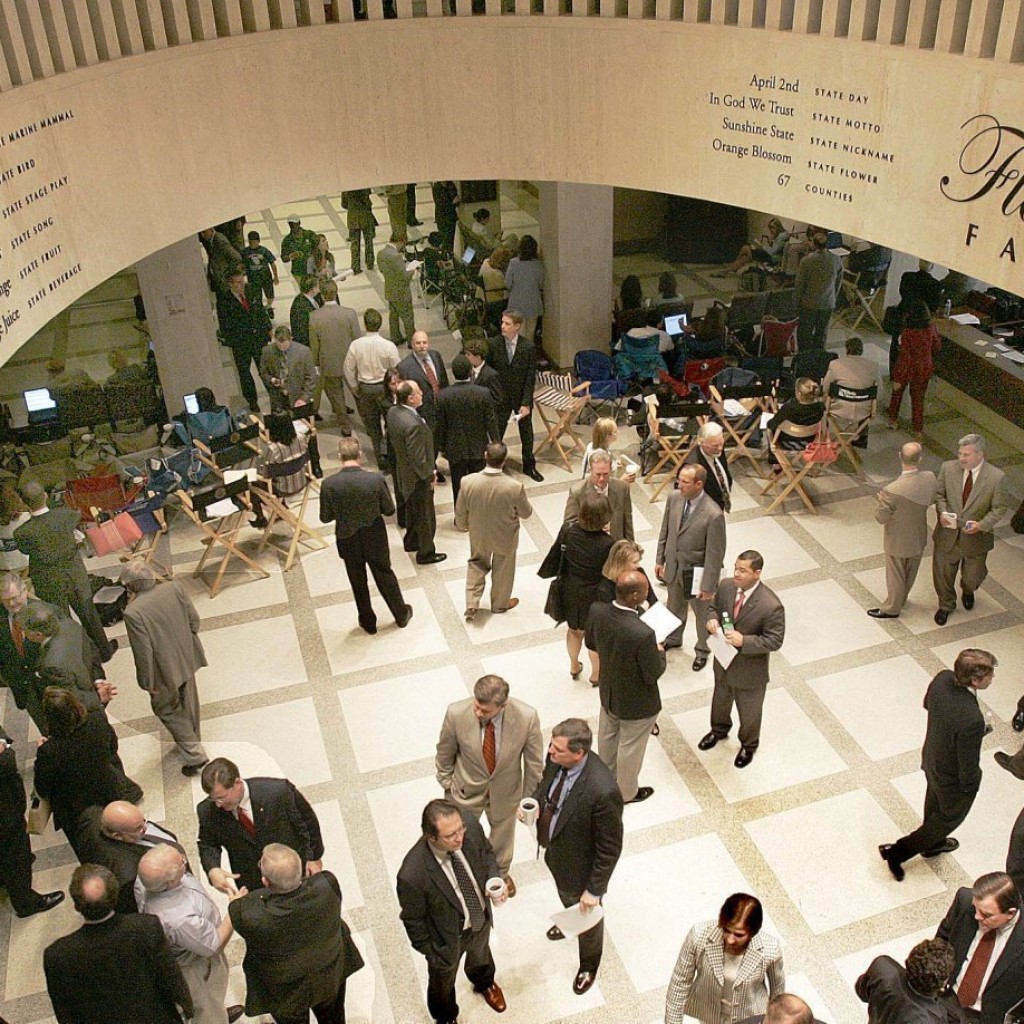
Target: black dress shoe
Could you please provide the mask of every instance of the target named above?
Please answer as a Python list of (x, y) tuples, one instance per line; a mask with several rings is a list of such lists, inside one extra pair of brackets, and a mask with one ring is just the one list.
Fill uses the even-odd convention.
[(692, 665), (692, 669), (695, 673), (701, 670), (707, 665), (708, 657), (704, 655), (696, 655)]
[(879, 619), (895, 619), (900, 617), (897, 613), (888, 613), (884, 612), (879, 608), (868, 609), (867, 614), (872, 617)]
[(590, 971), (580, 970), (575, 977), (573, 984), (573, 992), (577, 995), (583, 995), (591, 988), (596, 979), (596, 973)]
[(654, 791), (653, 787), (645, 786), (639, 786), (633, 799), (624, 802), (630, 804), (643, 802), (653, 795)]
[(902, 864), (891, 856), (891, 852), (893, 848), (893, 844), (883, 844), (878, 847), (879, 854), (886, 863), (890, 872), (897, 882), (903, 882), (905, 874)]
[(425, 565), (426, 564), (436, 564), (446, 560), (447, 556), (445, 553), (436, 552), (432, 554), (423, 556), (418, 555), (416, 559), (417, 564)]
[(423, 222), (421, 220), (414, 218), (407, 220), (407, 226), (422, 226)]
[(947, 610), (939, 608), (934, 615), (934, 621), (937, 625), (942, 626), (946, 624), (950, 613)]
[(105, 663), (110, 660), (119, 648), (119, 641), (115, 639), (109, 641), (106, 655), (102, 657), (101, 661)]
[(201, 773), (208, 761), (206, 760), (198, 764), (182, 766), (181, 771), (182, 775), (188, 777), (192, 777)]
[(396, 618), (396, 623), (399, 628), (405, 628), (412, 617), (413, 613), (413, 606), (406, 604), (402, 616)]
[(924, 858), (930, 858), (947, 853), (954, 852), (960, 845), (958, 840), (952, 837), (921, 853)]
[(244, 1006), (240, 1004), (236, 1004), (226, 1008), (228, 1024), (233, 1024), (244, 1015)]
[(556, 941), (564, 939), (565, 937), (561, 930), (557, 926), (553, 926), (547, 930), (546, 935), (547, 938), (552, 941)]
[(543, 482), (544, 478), (542, 474), (538, 471), (536, 467), (532, 467), (532, 468), (524, 470), (525, 475), (537, 482)]
[(962, 604), (965, 610), (972, 610), (975, 605), (975, 596), (974, 592), (962, 591)]
[(364, 623), (360, 622), (360, 628), (365, 632), (370, 635), (375, 635), (378, 631), (375, 623)]
[(446, 482), (446, 478), (441, 472), (436, 472), (435, 477), (436, 483), (439, 485), (444, 485)]
[(704, 751), (712, 749), (720, 740), (725, 738), (718, 735), (713, 731), (706, 734), (698, 743), (698, 749)]
[(38, 903), (34, 909), (25, 914), (16, 914), (20, 918), (27, 918), (50, 910), (57, 906), (64, 900), (65, 896), (64, 891), (56, 891), (40, 895)]
[(1014, 715), (1011, 721), (1012, 727), (1016, 732), (1024, 732), (1024, 710), (1018, 710)]
[(750, 764), (754, 757), (757, 748), (742, 746), (740, 750), (737, 754), (734, 760), (734, 766), (740, 770)]
[(994, 755), (994, 759), (997, 764), (1018, 778), (1024, 780), (1024, 772), (1017, 768), (1013, 761), (1013, 758), (1008, 754), (1002, 751), (997, 751)]

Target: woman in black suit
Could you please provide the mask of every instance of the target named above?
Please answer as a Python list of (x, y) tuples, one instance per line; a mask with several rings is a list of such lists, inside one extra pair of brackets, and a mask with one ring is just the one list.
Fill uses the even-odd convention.
[(77, 828), (80, 815), (88, 806), (102, 806), (116, 800), (128, 800), (136, 803), (142, 798), (143, 790), (125, 775), (117, 755), (117, 738), (102, 709), (88, 711), (72, 690), (50, 685), (43, 693), (43, 708), (48, 724), (49, 738), (41, 741), (36, 758), (34, 778), (35, 793), (51, 802), (55, 829), (62, 830), (77, 855)]
[[(602, 570), (614, 542), (608, 532), (611, 516), (611, 509), (607, 497), (585, 490), (581, 500), (578, 521), (563, 525), (552, 549), (556, 554), (564, 544), (561, 573), (564, 608), (568, 630), (566, 642), (570, 660), (570, 673), (573, 679), (578, 679), (582, 672), (582, 664), (579, 659), (584, 637), (584, 632), (591, 604), (598, 599), (603, 579)], [(597, 685), (599, 670), (598, 654), (594, 651), (588, 651), (592, 666), (591, 683)]]

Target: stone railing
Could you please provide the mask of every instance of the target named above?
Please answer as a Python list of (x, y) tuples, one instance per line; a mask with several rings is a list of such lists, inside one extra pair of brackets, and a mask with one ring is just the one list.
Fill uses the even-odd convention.
[(612, 17), (726, 25), (968, 56), (1006, 63), (1024, 61), (1024, 0), (624, 0), (0, 0), (0, 92), (73, 70), (162, 49), (253, 33), (355, 21), (361, 19), (466, 16)]

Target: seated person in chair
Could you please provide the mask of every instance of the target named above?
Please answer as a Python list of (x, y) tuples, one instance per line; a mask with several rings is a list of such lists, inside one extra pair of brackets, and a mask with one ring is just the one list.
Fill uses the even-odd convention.
[[(273, 413), (265, 418), (268, 440), (261, 442), (257, 466), (260, 476), (265, 478), (265, 468), (269, 465), (278, 465), (299, 457), (308, 451), (309, 433), (304, 423), (299, 420), (299, 432), (289, 413)], [(272, 484), (273, 493), (279, 497), (286, 497), (300, 492), (306, 484), (306, 473), (303, 469), (296, 473), (274, 478)], [(250, 522), (259, 529), (267, 525), (258, 493), (251, 489), (250, 494), (254, 517)]]
[(744, 269), (752, 263), (774, 267), (780, 264), (786, 244), (791, 236), (779, 219), (772, 217), (767, 224), (768, 232), (759, 243), (752, 242), (744, 244), (733, 263), (722, 270), (713, 273), (709, 276), (723, 277), (742, 273)]
[(106, 386), (145, 384), (152, 382), (147, 366), (142, 363), (131, 361), (131, 353), (126, 348), (118, 347), (108, 353), (108, 364), (114, 372), (105, 381)]
[[(823, 394), (827, 395), (832, 383), (859, 390), (881, 385), (879, 367), (874, 361), (863, 356), (863, 340), (858, 337), (850, 337), (845, 343), (846, 355), (831, 361), (822, 383)], [(862, 422), (871, 403), (846, 402), (836, 399), (831, 406), (831, 413), (838, 419), (852, 425)], [(866, 448), (868, 437), (866, 429), (853, 443), (859, 447)]]
[[(820, 385), (810, 378), (802, 377), (796, 381), (794, 397), (787, 401), (767, 423), (767, 430), (773, 435), (780, 425), (787, 422), (799, 426), (811, 426), (820, 423), (825, 413), (825, 409)], [(805, 448), (811, 437), (795, 437), (782, 432), (778, 439), (779, 447), (786, 450), (798, 451)], [(774, 452), (769, 452), (769, 460), (772, 464), (773, 472), (778, 473), (782, 471)]]
[(704, 316), (694, 321), (692, 334), (688, 334), (685, 343), (685, 358), (689, 360), (719, 358), (726, 355), (730, 334), (727, 324), (728, 311), (724, 306), (716, 304), (710, 307)]
[(680, 303), (684, 301), (683, 297), (678, 292), (678, 282), (675, 274), (666, 271), (661, 274), (659, 278), (658, 285), (659, 297), (651, 304), (656, 306)]

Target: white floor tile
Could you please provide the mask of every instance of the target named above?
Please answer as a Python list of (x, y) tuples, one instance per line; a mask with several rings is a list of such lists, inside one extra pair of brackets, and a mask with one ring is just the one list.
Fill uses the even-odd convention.
[(816, 560), (803, 549), (774, 519), (763, 517), (759, 519), (727, 524), (727, 549), (724, 571), (726, 578), (730, 575), (736, 558), (741, 552), (751, 549), (759, 551), (766, 560), (762, 579), (771, 587), (771, 580), (794, 573), (819, 568)]
[(323, 867), (337, 876), (342, 892), (344, 913), (348, 914), (354, 909), (365, 905), (357, 871), (339, 803), (336, 799), (316, 803), (312, 805), (320, 824), (324, 847)]
[(841, 561), (848, 561), (883, 553), (883, 528), (874, 519), (874, 512), (877, 507), (877, 500), (873, 497), (863, 497), (833, 505), (822, 506), (817, 515), (804, 517), (800, 521), (800, 526), (830, 553)]
[[(196, 677), (204, 700), (210, 702), (231, 699), (290, 685), (305, 682), (307, 678), (295, 625), (290, 615), (278, 619), (262, 620), (205, 630), (200, 634), (209, 666)], [(254, 652), (256, 664), (248, 658), (239, 656), (240, 652)], [(267, 643), (267, 636), (273, 636), (273, 643)]]
[[(834, 581), (829, 580), (786, 589), (779, 594), (786, 610), (786, 636), (781, 652), (791, 665), (803, 665), (817, 660), (885, 644), (890, 641), (888, 633), (874, 620), (867, 616), (855, 600)], [(834, 623), (842, 623), (842, 629), (830, 628)]]

